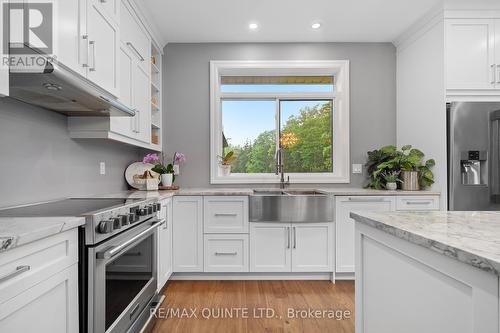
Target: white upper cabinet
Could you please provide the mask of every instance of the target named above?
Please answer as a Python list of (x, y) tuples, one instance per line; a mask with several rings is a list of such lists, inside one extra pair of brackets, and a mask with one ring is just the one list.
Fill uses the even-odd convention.
[(119, 33), (118, 26), (115, 21), (110, 18), (103, 10), (101, 6), (99, 6), (100, 0), (88, 0), (87, 14), (88, 46), (89, 57), (88, 66), (88, 79), (106, 90), (112, 94), (118, 97), (118, 64), (119, 42)]
[(146, 143), (151, 143), (151, 114), (150, 91), (149, 89), (150, 83), (149, 75), (142, 70), (142, 68), (135, 66), (134, 68), (133, 83), (134, 103), (136, 114), (136, 125), (135, 129), (136, 133), (136, 139)]
[(446, 44), (445, 49), (446, 73), (446, 88), (449, 90), (489, 90), (500, 89), (500, 79), (499, 74), (500, 66), (500, 47), (499, 38), (495, 36), (495, 29), (499, 32), (500, 20), (490, 19), (470, 19), (447, 19), (445, 25)]
[[(119, 96), (119, 101), (130, 108), (134, 109), (132, 86), (134, 63), (132, 59), (132, 55), (121, 45), (119, 53), (119, 59), (120, 69), (119, 73), (120, 81), (119, 85), (120, 89)], [(131, 138), (135, 136), (135, 127), (137, 114), (133, 117), (112, 117), (110, 120), (110, 130), (117, 133), (124, 135)]]
[(133, 54), (139, 66), (141, 66), (146, 73), (150, 76), (151, 68), (151, 39), (129, 6), (126, 2), (122, 2), (122, 5), (120, 13), (120, 23), (121, 41)]
[(96, 3), (107, 15), (109, 17), (119, 24), (120, 20), (120, 0), (96, 0)]

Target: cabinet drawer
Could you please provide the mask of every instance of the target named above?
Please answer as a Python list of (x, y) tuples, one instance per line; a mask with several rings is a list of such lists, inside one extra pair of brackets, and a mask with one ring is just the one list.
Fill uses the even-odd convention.
[(0, 277), (5, 277), (0, 282), (0, 304), (41, 282), (53, 275), (78, 262), (78, 229), (73, 229), (68, 231), (9, 250), (0, 255)]
[(204, 233), (248, 233), (249, 229), (248, 220), (248, 197), (232, 197), (224, 196), (222, 197), (214, 196), (204, 198)]
[(396, 200), (396, 209), (400, 211), (431, 210), (439, 210), (439, 196), (398, 196)]
[(214, 234), (204, 235), (204, 253), (205, 257), (204, 264), (204, 272), (249, 272), (248, 257), (248, 235)]

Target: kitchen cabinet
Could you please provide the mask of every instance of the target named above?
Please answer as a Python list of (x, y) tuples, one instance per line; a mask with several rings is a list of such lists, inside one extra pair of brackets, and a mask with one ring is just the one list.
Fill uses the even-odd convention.
[(446, 86), (448, 90), (500, 90), (500, 42), (499, 35), (500, 19), (484, 19), (462, 18), (460, 19), (447, 19), (445, 22), (445, 40)]
[(143, 71), (139, 66), (134, 66), (133, 84), (134, 109), (136, 112), (134, 130), (136, 134), (135, 138), (140, 141), (147, 143), (151, 143), (151, 109), (149, 88), (150, 84), (149, 75)]
[(0, 332), (40, 332), (77, 333), (79, 329), (78, 306), (78, 235), (77, 228), (2, 252), (0, 259), (0, 274), (3, 278), (0, 282)]
[(212, 196), (208, 197), (204, 197), (204, 233), (249, 233), (249, 214), (248, 197), (232, 196)]
[[(146, 31), (144, 30), (143, 25), (134, 13), (133, 9), (129, 5), (126, 0), (121, 1), (120, 20), (120, 41), (128, 50), (132, 52), (139, 66), (147, 73), (151, 73), (151, 39)], [(149, 87), (143, 87), (145, 88), (149, 90)]]
[(290, 224), (286, 223), (250, 223), (250, 272), (291, 272)]
[(88, 0), (87, 15), (88, 47), (88, 57), (87, 78), (113, 95), (118, 96), (118, 65), (119, 43), (119, 32), (117, 23), (108, 15), (107, 16), (103, 8), (100, 4), (101, 0)]
[(158, 237), (158, 253), (157, 257), (158, 263), (158, 292), (162, 289), (170, 277), (173, 271), (173, 264), (172, 241), (173, 241), (172, 234), (172, 199), (170, 198), (161, 201), (160, 218), (164, 218), (166, 221), (164, 225), (159, 228)]
[(336, 249), (336, 273), (354, 273), (355, 259), (354, 253), (355, 244), (355, 235), (354, 222), (349, 216), (351, 211), (395, 211), (395, 197), (373, 196), (351, 196), (347, 197), (336, 197), (335, 202), (335, 231), (336, 239), (335, 243)]
[(204, 234), (204, 272), (249, 272), (248, 255), (248, 234)]
[(176, 196), (173, 200), (173, 231), (175, 234), (173, 238), (173, 260), (174, 272), (202, 272), (204, 267), (203, 264), (203, 198), (200, 196)]
[(333, 234), (333, 223), (250, 223), (250, 272), (329, 272), (333, 271), (333, 255), (334, 251)]

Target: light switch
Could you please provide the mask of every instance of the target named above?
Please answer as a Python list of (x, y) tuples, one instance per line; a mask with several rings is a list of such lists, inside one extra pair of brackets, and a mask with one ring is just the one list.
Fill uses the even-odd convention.
[(100, 169), (100, 175), (105, 175), (106, 173), (106, 167), (105, 162), (101, 162), (99, 163)]
[(352, 164), (352, 173), (355, 174), (362, 174), (363, 172), (363, 165), (361, 164)]

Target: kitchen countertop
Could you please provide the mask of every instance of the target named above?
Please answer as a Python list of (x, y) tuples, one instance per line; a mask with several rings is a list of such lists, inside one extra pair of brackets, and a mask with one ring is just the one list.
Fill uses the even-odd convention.
[[(208, 196), (212, 195), (217, 196), (222, 196), (226, 195), (231, 196), (248, 196), (253, 194), (253, 188), (181, 188), (180, 190), (172, 191), (140, 191), (136, 190), (122, 191), (106, 194), (99, 194), (90, 196), (96, 198), (157, 198), (162, 199), (175, 196)], [(440, 192), (426, 191), (397, 191), (377, 190), (358, 188), (316, 188), (317, 191), (334, 196), (342, 196), (361, 195), (365, 196), (374, 195), (382, 195), (386, 196), (407, 195), (417, 196), (432, 195), (440, 195)], [(276, 188), (263, 188), (259, 190), (280, 190)], [(302, 189), (300, 188), (291, 188), (294, 189)]]
[(2, 217), (0, 220), (0, 252), (7, 250), (47, 237), (81, 226), (85, 223), (85, 219), (82, 217), (24, 217), (20, 218), (10, 217)]
[(493, 274), (500, 275), (500, 212), (452, 212), (436, 211), (434, 212), (351, 212), (351, 217), (356, 221), (370, 226), (407, 241), (429, 249)]

